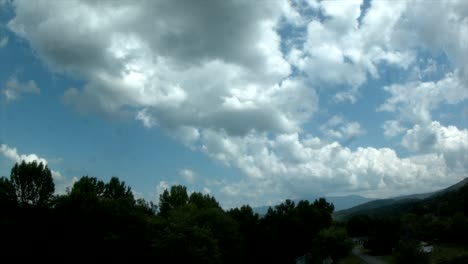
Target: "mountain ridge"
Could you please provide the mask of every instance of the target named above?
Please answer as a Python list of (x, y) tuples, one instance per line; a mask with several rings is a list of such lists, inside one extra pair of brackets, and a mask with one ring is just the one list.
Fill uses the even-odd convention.
[[(341, 210), (353, 207), (373, 200), (373, 199), (358, 195), (352, 194), (353, 195), (339, 196), (319, 196), (312, 198), (297, 199), (293, 200), (296, 204), (301, 200), (306, 200), (312, 202), (317, 199), (324, 197), (327, 201), (331, 203), (335, 206), (335, 210)], [(263, 206), (253, 207), (253, 211), (261, 216), (265, 215), (270, 207), (274, 207), (275, 205), (271, 206)]]
[(442, 197), (452, 192), (457, 191), (466, 186), (468, 186), (468, 176), (462, 180), (452, 185), (438, 191), (418, 194), (414, 194), (383, 199), (379, 199), (371, 201), (346, 209), (334, 211), (333, 217), (337, 220), (343, 220), (355, 215), (362, 214), (372, 216), (386, 216), (400, 214), (410, 210), (419, 203), (426, 201), (429, 202), (438, 198), (438, 197)]

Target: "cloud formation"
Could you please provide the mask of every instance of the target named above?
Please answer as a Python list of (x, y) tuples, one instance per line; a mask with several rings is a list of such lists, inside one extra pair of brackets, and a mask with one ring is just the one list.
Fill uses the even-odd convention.
[(47, 160), (44, 159), (35, 154), (18, 154), (17, 150), (16, 148), (12, 148), (7, 145), (1, 143), (0, 148), (0, 153), (5, 157), (10, 160), (14, 162), (20, 163), (20, 162), (24, 161), (28, 163), (35, 161), (39, 163), (44, 163), (42, 164), (47, 165)]
[[(48, 161), (44, 158), (40, 157), (36, 154), (19, 154), (16, 148), (9, 146), (5, 144), (0, 144), (0, 154), (9, 160), (15, 163), (19, 163), (23, 162), (30, 163), (34, 161), (38, 163), (42, 163), (44, 165), (48, 165)], [(71, 187), (76, 180), (75, 176), (72, 180), (68, 179), (61, 174), (60, 171), (56, 171), (51, 169), (51, 173), (54, 181), (56, 185), (56, 193), (62, 194), (66, 192), (66, 188)]]
[(1, 37), (0, 40), (0, 48), (4, 48), (8, 43), (9, 39), (8, 37)]
[(0, 90), (4, 97), (7, 101), (11, 101), (19, 99), (22, 94), (32, 93), (33, 94), (40, 94), (40, 90), (36, 84), (34, 80), (25, 81), (25, 82), (18, 81), (18, 79), (17, 78), (12, 76), (4, 85), (4, 88)]
[(358, 122), (352, 121), (354, 122), (348, 122), (341, 116), (335, 115), (330, 118), (327, 122), (320, 126), (320, 129), (324, 135), (328, 138), (333, 140), (337, 140), (341, 142), (348, 142), (366, 133), (365, 131)]
[(196, 172), (193, 171), (189, 169), (182, 169), (178, 171), (179, 176), (181, 176), (184, 180), (186, 182), (190, 184), (193, 184), (196, 180)]
[(466, 173), (468, 170), (468, 129), (463, 129), (461, 130), (454, 126), (443, 127), (438, 121), (434, 121), (426, 125), (416, 125), (407, 131), (402, 140), (402, 145), (410, 150), (419, 153), (436, 153), (443, 156), (448, 166), (453, 169), (457, 169), (462, 173)]
[(379, 111), (398, 112), (400, 119), (412, 123), (426, 123), (432, 120), (431, 112), (443, 104), (457, 104), (468, 99), (468, 83), (461, 82), (457, 73), (448, 73), (445, 77), (437, 81), (421, 81), (409, 82), (402, 84), (394, 84), (383, 89), (392, 95), (378, 109)]
[[(400, 191), (431, 190), (466, 175), (466, 169), (455, 165), (464, 159), (466, 131), (452, 126), (445, 127), (433, 120), (432, 111), (444, 104), (456, 105), (467, 100), (468, 5), (465, 1), (437, 2), (374, 1), (363, 11), (363, 1), (203, 1), (140, 1), (97, 2), (76, 0), (64, 1), (18, 1), (13, 2), (16, 15), (7, 25), (16, 35), (26, 40), (53, 72), (72, 76), (86, 82), (82, 87), (64, 87), (63, 103), (81, 112), (93, 112), (131, 116), (146, 128), (161, 129), (187, 146), (205, 153), (214, 160), (239, 169), (245, 176), (242, 182), (224, 186), (220, 191), (228, 197), (244, 195), (250, 199), (266, 196), (271, 193), (282, 197), (326, 190), (371, 192), (377, 196)], [(324, 138), (309, 133), (304, 127), (319, 111), (321, 102), (330, 100), (336, 103), (357, 102), (362, 98), (361, 89), (370, 79), (378, 80), (390, 72), (413, 71), (424, 56), (444, 53), (450, 66), (442, 78), (433, 80), (408, 78), (385, 86), (384, 90), (389, 96), (377, 110), (393, 115), (382, 124), (386, 138), (403, 135), (402, 145), (412, 151), (412, 156), (401, 157), (391, 148), (348, 148), (345, 143), (364, 135), (367, 129), (356, 121), (349, 121), (339, 115), (334, 116), (319, 128)], [(422, 76), (429, 76), (438, 66), (431, 66), (419, 71)], [(453, 151), (449, 145), (463, 146)], [(167, 187), (167, 182), (161, 182), (160, 188)], [(189, 176), (188, 171), (181, 171), (181, 175)], [(419, 142), (426, 137), (429, 142)]]

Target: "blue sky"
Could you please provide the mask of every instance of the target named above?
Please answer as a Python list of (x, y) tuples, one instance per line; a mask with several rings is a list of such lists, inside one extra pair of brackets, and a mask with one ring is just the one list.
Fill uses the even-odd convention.
[(143, 1), (93, 2), (77, 0), (63, 1), (4, 1), (0, 3), (0, 175), (8, 176), (14, 162), (38, 160), (47, 163), (53, 172), (57, 192), (62, 193), (84, 174), (106, 180), (116, 176), (131, 186), (136, 196), (155, 201), (163, 189), (175, 184), (184, 184), (189, 190), (213, 194), (225, 208), (243, 204), (270, 205), (288, 198), (303, 198), (325, 195), (358, 194), (375, 198), (435, 190), (453, 184), (468, 175), (468, 66), (468, 4), (464, 1), (364, 1)]

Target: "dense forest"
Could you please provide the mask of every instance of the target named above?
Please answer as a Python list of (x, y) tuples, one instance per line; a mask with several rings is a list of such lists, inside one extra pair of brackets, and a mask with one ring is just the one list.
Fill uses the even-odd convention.
[(9, 255), (18, 259), (31, 256), (19, 252), (35, 254), (39, 258), (65, 255), (72, 257), (102, 256), (113, 257), (127, 256), (140, 257), (149, 257), (161, 263), (173, 262), (178, 263), (293, 263), (297, 257), (313, 252), (316, 260), (321, 262), (323, 258), (330, 256), (336, 259), (346, 255), (351, 247), (344, 228), (332, 225), (332, 213), (335, 208), (324, 199), (319, 199), (311, 203), (302, 200), (296, 204), (289, 200), (269, 210), (267, 214), (261, 218), (247, 205), (226, 211), (222, 209), (214, 197), (197, 192), (189, 193), (184, 186), (173, 186), (161, 194), (157, 205), (141, 199), (135, 199), (129, 186), (115, 177), (106, 183), (95, 178), (87, 176), (80, 178), (65, 195), (54, 195), (54, 185), (50, 170), (41, 163), (24, 163), (14, 165), (9, 178), (5, 177), (0, 178), (0, 201), (1, 211), (0, 222), (2, 233), (0, 246), (4, 257)]
[[(359, 206), (361, 210), (352, 209), (343, 211), (353, 212), (346, 219), (341, 219), (346, 225), (349, 236), (365, 238), (364, 247), (376, 255), (382, 255), (393, 254), (396, 263), (439, 263), (430, 260), (430, 254), (424, 254), (420, 249), (421, 242), (431, 245), (455, 245), (468, 248), (468, 182), (466, 178), (460, 183), (422, 199), (407, 199), (388, 204), (388, 200), (384, 201), (380, 207), (372, 203), (373, 208), (369, 209), (367, 205)], [(458, 256), (449, 256), (450, 260), (442, 263), (468, 263), (468, 250), (462, 250)], [(342, 214), (337, 214), (343, 218)]]
[[(364, 247), (374, 254), (395, 254), (396, 263), (428, 263), (428, 259), (418, 251), (416, 241), (443, 241), (460, 244), (467, 244), (468, 231), (467, 206), (468, 184), (456, 190), (428, 198), (411, 204), (411, 208), (404, 207), (398, 214), (377, 216), (357, 214), (343, 221), (334, 221), (332, 217), (334, 206), (322, 198), (311, 202), (302, 200), (296, 203), (289, 200), (270, 208), (264, 216), (260, 217), (247, 205), (224, 211), (214, 197), (197, 192), (189, 193), (184, 186), (173, 186), (160, 195), (158, 204), (134, 198), (131, 188), (114, 176), (108, 183), (86, 176), (82, 177), (63, 195), (54, 195), (54, 185), (50, 171), (43, 163), (23, 163), (14, 165), (9, 178), (0, 177), (0, 226), (1, 230), (0, 245), (3, 257), (49, 259), (64, 255), (70, 257), (84, 258), (99, 256), (110, 258), (129, 257), (147, 257), (160, 263), (294, 263), (299, 256), (307, 263), (321, 263), (325, 259), (336, 261), (349, 255), (353, 245), (349, 237), (366, 237)], [(457, 263), (462, 263), (468, 258), (462, 256)]]

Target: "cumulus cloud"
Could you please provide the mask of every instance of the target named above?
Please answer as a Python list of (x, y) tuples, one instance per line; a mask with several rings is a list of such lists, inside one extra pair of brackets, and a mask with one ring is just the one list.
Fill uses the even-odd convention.
[(261, 201), (258, 205), (267, 201), (274, 204), (287, 197), (292, 198), (302, 198), (312, 194), (334, 194), (341, 195), (356, 192), (373, 197), (379, 197), (433, 190), (444, 187), (448, 181), (452, 182), (461, 179), (462, 175), (459, 171), (452, 169), (443, 156), (431, 153), (412, 156), (405, 158), (399, 157), (394, 150), (387, 148), (359, 148), (354, 151), (336, 142), (318, 144), (312, 141), (302, 140), (296, 135), (284, 135), (278, 140), (269, 140), (264, 137), (252, 136), (251, 140), (256, 143), (246, 143), (226, 138), (214, 138), (210, 135), (215, 144), (207, 146), (212, 157), (230, 165), (239, 167), (249, 177), (239, 182), (224, 184), (220, 191), (220, 195), (228, 207), (251, 201)]
[(413, 123), (426, 123), (432, 120), (431, 111), (438, 108), (442, 104), (456, 104), (468, 99), (468, 87), (459, 80), (457, 73), (448, 73), (443, 79), (436, 81), (429, 81), (425, 82), (419, 81), (411, 82), (400, 84), (394, 84), (383, 88), (391, 95), (378, 109), (379, 111), (396, 112), (402, 120)]
[(406, 131), (406, 128), (402, 126), (400, 122), (396, 120), (388, 120), (386, 121), (385, 121), (382, 127), (384, 130), (384, 136), (388, 138), (391, 138), (399, 135)]
[(354, 122), (349, 122), (343, 117), (339, 115), (335, 115), (322, 125), (321, 124), (320, 129), (324, 135), (330, 139), (335, 140), (342, 142), (348, 142), (355, 139), (357, 137), (365, 134), (365, 131), (358, 122), (352, 121)]
[[(17, 35), (26, 39), (52, 70), (79, 76), (88, 82), (81, 88), (69, 88), (63, 96), (64, 103), (82, 112), (92, 110), (105, 113), (119, 112), (129, 108), (138, 109), (134, 116), (146, 126), (157, 124), (164, 129), (177, 130), (181, 127), (206, 127), (226, 130), (230, 134), (242, 135), (251, 130), (290, 132), (299, 129), (301, 122), (310, 117), (317, 107), (316, 92), (296, 78), (288, 78), (292, 70), (280, 50), (281, 39), (275, 28), (288, 6), (287, 2), (261, 3), (230, 1), (204, 3), (163, 1), (135, 3), (131, 2), (107, 3), (94, 3), (85, 1), (49, 2), (38, 2), (16, 1), (16, 16), (8, 25)], [(51, 12), (60, 13), (65, 11), (71, 15), (64, 17), (50, 16)], [(228, 12), (230, 16), (219, 16)]]
[(460, 78), (461, 82), (466, 86), (468, 82), (468, 68), (466, 65), (468, 45), (468, 2), (461, 0), (456, 1), (450, 1), (445, 3), (437, 1), (418, 1), (410, 5), (404, 13), (404, 19), (400, 20), (398, 24), (400, 28), (395, 34), (394, 39), (399, 42), (400, 47), (421, 47), (435, 54), (442, 52), (446, 55), (455, 68), (459, 70)]
[(400, 2), (389, 5), (385, 2), (372, 1), (369, 9), (365, 14), (361, 14), (362, 1), (326, 1), (316, 2), (312, 1), (311, 7), (322, 13), (325, 18), (321, 19), (314, 17), (307, 25), (303, 42), (295, 45), (291, 48), (287, 57), (289, 62), (300, 70), (305, 72), (310, 80), (318, 85), (323, 86), (343, 85), (349, 89), (337, 92), (334, 97), (337, 102), (344, 101), (356, 102), (359, 92), (357, 88), (366, 82), (369, 75), (375, 78), (379, 78), (378, 66), (383, 63), (389, 64), (401, 68), (407, 68), (413, 61), (415, 56), (411, 50), (403, 50), (396, 46), (392, 41), (396, 26), (406, 7), (406, 2)]
[[(40, 157), (36, 154), (19, 154), (16, 148), (9, 146), (5, 144), (0, 144), (0, 154), (9, 160), (13, 162), (18, 163), (24, 162), (29, 163), (35, 161), (44, 165), (48, 165), (48, 161), (45, 159)], [(56, 185), (56, 192), (60, 194), (65, 193), (67, 187), (71, 187), (75, 181), (75, 179), (69, 180), (60, 173), (60, 171), (51, 170), (52, 177)]]
[(4, 87), (1, 91), (7, 101), (12, 101), (18, 99), (21, 95), (22, 94), (30, 93), (35, 94), (40, 94), (40, 90), (36, 84), (34, 80), (25, 81), (25, 82), (18, 81), (18, 79), (17, 78), (12, 76), (9, 79), (4, 85)]
[[(360, 99), (360, 89), (370, 78), (381, 79), (383, 66), (400, 71), (410, 69), (423, 52), (445, 53), (454, 67), (440, 80), (419, 80), (388, 85), (384, 89), (391, 95), (378, 110), (400, 115), (384, 124), (385, 135), (389, 137), (404, 133), (404, 123), (432, 124), (431, 111), (442, 104), (456, 104), (466, 99), (467, 1), (452, 1), (448, 3), (418, 1), (411, 3), (400, 1), (390, 4), (384, 1), (373, 1), (363, 15), (362, 1), (308, 1), (304, 2), (274, 1), (209, 1), (202, 4), (196, 1), (142, 1), (95, 2), (81, 0), (59, 1), (29, 1), (19, 0), (14, 2), (15, 16), (7, 25), (16, 35), (26, 40), (51, 71), (72, 76), (84, 81), (84, 86), (65, 89), (63, 100), (65, 104), (81, 112), (98, 112), (108, 114), (121, 114), (140, 121), (144, 127), (161, 129), (190, 148), (199, 150), (227, 166), (238, 168), (246, 176), (240, 183), (224, 185), (221, 190), (225, 197), (234, 197), (242, 193), (251, 199), (270, 194), (289, 196), (324, 190), (373, 192), (381, 195), (386, 192), (419, 190), (443, 187), (441, 183), (460, 178), (444, 155), (440, 155), (435, 148), (404, 158), (389, 148), (359, 148), (353, 151), (342, 143), (365, 133), (360, 123), (337, 116), (320, 129), (326, 140), (308, 134), (303, 128), (319, 109), (319, 98), (325, 89), (334, 89), (332, 100), (356, 102)], [(297, 34), (289, 39), (279, 30), (286, 26)], [(404, 137), (409, 138), (420, 131), (414, 126)], [(169, 184), (162, 180), (158, 186), (158, 193)], [(298, 5), (308, 6), (307, 12), (301, 11)], [(433, 17), (427, 16), (427, 10), (433, 13)], [(413, 149), (408, 140), (407, 148)]]
[(179, 176), (180, 176), (188, 183), (189, 183), (193, 184), (196, 180), (196, 172), (193, 171), (189, 169), (182, 169), (178, 171)]
[[(337, 101), (349, 101), (353, 103), (359, 99), (359, 87), (367, 81), (369, 76), (377, 80), (381, 75), (380, 66), (384, 65), (406, 70), (415, 63), (421, 51), (427, 51), (433, 54), (441, 52), (446, 54), (458, 70), (463, 83), (467, 83), (467, 51), (468, 19), (467, 15), (468, 5), (465, 1), (452, 1), (445, 3), (434, 1), (427, 3), (423, 1), (407, 2), (401, 1), (390, 4), (384, 1), (372, 1), (364, 14), (362, 8), (363, 1), (309, 1), (313, 9), (324, 18), (312, 17), (308, 23), (301, 42), (296, 43), (288, 52), (288, 60), (291, 64), (307, 74), (308, 78), (319, 85), (329, 87), (333, 84), (350, 87), (346, 90), (337, 92), (333, 98)], [(433, 41), (436, 35), (438, 40)]]
[(42, 164), (47, 165), (47, 160), (43, 158), (40, 158), (38, 155), (34, 154), (18, 154), (17, 149), (4, 144), (0, 144), (0, 153), (5, 157), (10, 160), (14, 162), (20, 163), (24, 160), (27, 164), (28, 163), (35, 161), (39, 163), (44, 163)]
[(284, 134), (272, 139), (262, 135), (251, 135), (243, 139), (230, 137), (226, 134), (222, 135), (214, 132), (206, 133), (207, 143), (204, 147), (205, 151), (213, 158), (230, 166), (238, 167), (248, 178), (240, 183), (228, 184), (221, 189), (226, 200), (234, 199), (233, 204), (242, 203), (243, 199), (251, 201), (269, 196), (274, 197), (304, 197), (311, 193), (335, 192), (340, 194), (356, 192), (369, 194), (375, 197), (381, 197), (387, 194), (409, 193), (442, 188), (447, 181), (456, 181), (463, 176), (459, 171), (453, 170), (442, 156), (430, 153), (412, 156), (405, 158), (399, 157), (395, 151), (389, 148), (359, 148), (354, 151), (336, 142), (332, 143), (321, 142), (316, 138), (309, 138), (301, 139), (298, 134)]
[(448, 166), (454, 169), (458, 169), (462, 172), (468, 170), (467, 160), (468, 160), (468, 129), (459, 129), (454, 126), (443, 127), (438, 121), (434, 121), (426, 125), (416, 125), (407, 131), (402, 140), (402, 145), (412, 151), (420, 153), (437, 153), (443, 156)]

